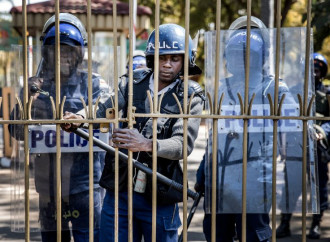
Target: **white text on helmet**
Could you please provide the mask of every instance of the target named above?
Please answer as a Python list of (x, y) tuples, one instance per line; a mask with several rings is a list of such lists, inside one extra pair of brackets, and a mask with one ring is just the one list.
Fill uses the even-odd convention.
[[(166, 41), (162, 41), (164, 42), (159, 42), (159, 49), (179, 49), (179, 43), (177, 41), (173, 41), (171, 45), (166, 44)], [(155, 49), (155, 48), (154, 44), (150, 42), (148, 45), (148, 51), (150, 51), (150, 49)]]

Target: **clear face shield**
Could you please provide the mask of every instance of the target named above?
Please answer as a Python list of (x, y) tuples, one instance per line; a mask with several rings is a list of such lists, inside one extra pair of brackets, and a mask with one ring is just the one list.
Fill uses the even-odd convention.
[[(246, 30), (237, 30), (231, 34), (227, 43), (225, 47), (224, 58), (226, 61), (226, 67), (229, 73), (233, 74), (235, 76), (241, 76), (245, 74), (246, 62), (247, 45), (246, 36)], [(256, 29), (252, 29), (250, 36), (250, 58), (249, 67), (251, 74), (262, 73), (263, 66), (268, 64), (267, 59), (269, 54), (268, 47), (262, 37), (261, 31)]]
[[(283, 98), (281, 109), (281, 116), (287, 117), (278, 121), (276, 134), (274, 131), (274, 121), (268, 117), (272, 114), (270, 102), (274, 103), (275, 96), (275, 55), (276, 29), (269, 29), (254, 36), (253, 32), (259, 30), (251, 29), (250, 50), (249, 85), (246, 87), (246, 36), (239, 30), (220, 31), (220, 65), (216, 68), (215, 32), (206, 32), (205, 37), (206, 55), (205, 62), (206, 90), (213, 99), (215, 87), (215, 81), (219, 83), (218, 97), (223, 96), (220, 114), (227, 117), (218, 119), (217, 134), (217, 176), (216, 180), (217, 194), (217, 213), (242, 213), (242, 187), (245, 182), (247, 195), (246, 199), (247, 213), (269, 213), (272, 205), (272, 183), (276, 181), (276, 199), (278, 212), (288, 213), (301, 212), (302, 204), (302, 170), (303, 150), (307, 149), (307, 182), (307, 212), (317, 213), (319, 209), (318, 200), (316, 164), (316, 140), (314, 134), (313, 121), (307, 121), (307, 132), (308, 136), (307, 147), (303, 147), (303, 122), (295, 118), (299, 116), (299, 101), (296, 94), (303, 96), (305, 51), (303, 42), (306, 38), (306, 28), (281, 28), (280, 61), (280, 77), (278, 85), (278, 103)], [(206, 185), (205, 200), (206, 210), (209, 214), (211, 210), (212, 166), (213, 142), (212, 120), (208, 120), (208, 148), (206, 154), (207, 159), (205, 167)], [(245, 88), (248, 88), (248, 99), (250, 104), (251, 116), (264, 116), (252, 118), (247, 121), (247, 147), (243, 150), (244, 130), (244, 121), (240, 118), (242, 107), (241, 102), (245, 97)], [(313, 75), (311, 71), (312, 59), (309, 63), (310, 73), (308, 80), (308, 99), (311, 99), (313, 92)], [(247, 174), (246, 181), (243, 181), (243, 159), (246, 159)], [(276, 180), (272, 174), (274, 161), (276, 165)], [(219, 72), (219, 80), (215, 80), (215, 71)], [(276, 159), (272, 159), (274, 152)]]
[[(90, 188), (89, 179), (89, 143), (75, 134), (57, 130), (52, 120), (56, 118), (55, 102), (56, 98), (55, 63), (55, 46), (43, 46), (42, 49), (30, 46), (28, 56), (28, 95), (33, 97), (31, 105), (30, 115), (32, 120), (49, 120), (49, 122), (32, 125), (28, 125), (28, 138), (24, 137), (24, 124), (10, 125), (10, 132), (13, 142), (12, 166), (13, 174), (12, 186), (14, 186), (12, 200), (13, 207), (12, 214), (12, 231), (24, 232), (24, 164), (25, 160), (24, 143), (28, 142), (29, 148), (30, 171), (29, 175), (30, 183), (30, 225), (31, 231), (47, 231), (56, 230), (57, 183), (58, 175), (56, 171), (57, 164), (56, 153), (60, 151), (61, 161), (61, 184), (62, 226), (64, 230), (73, 227), (77, 229), (88, 229), (89, 223), (89, 192)], [(90, 85), (88, 77), (88, 56), (81, 52), (81, 47), (62, 45), (60, 49), (60, 100), (63, 110), (75, 113), (84, 108), (83, 101), (88, 105), (88, 90), (92, 87), (92, 103), (95, 104), (98, 98), (107, 98), (113, 90), (114, 75), (113, 70), (114, 64), (112, 48), (107, 46), (99, 47), (92, 47), (92, 75)], [(94, 145), (93, 150), (93, 171), (92, 182), (94, 189), (94, 228), (98, 228), (100, 223), (101, 203), (105, 192), (98, 184), (104, 164), (105, 152)], [(17, 95), (20, 102), (23, 102), (23, 71), (22, 46), (14, 46), (13, 50), (17, 59), (14, 63), (16, 70), (12, 88), (13, 95)], [(20, 105), (13, 102), (13, 107), (10, 111), (10, 119), (15, 120), (20, 120), (22, 116)], [(95, 137), (100, 139), (109, 144), (110, 134), (101, 132), (95, 125), (93, 132)], [(56, 142), (58, 134), (60, 138), (60, 146)], [(33, 89), (32, 85), (38, 87)]]
[[(82, 53), (84, 48), (82, 47), (77, 46), (61, 45), (60, 48), (60, 72), (61, 76), (65, 77), (69, 77), (70, 76), (81, 67), (78, 66), (81, 64), (82, 60)], [(51, 78), (51, 76), (55, 77), (55, 70), (54, 66), (55, 62), (55, 46), (51, 45), (47, 45), (42, 47), (46, 50), (44, 50), (44, 57), (45, 63), (44, 67), (45, 71), (45, 75), (47, 75), (47, 78)]]

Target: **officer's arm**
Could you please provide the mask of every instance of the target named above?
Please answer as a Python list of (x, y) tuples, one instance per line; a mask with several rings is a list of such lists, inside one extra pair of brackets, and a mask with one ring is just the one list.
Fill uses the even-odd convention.
[[(157, 150), (157, 155), (164, 158), (174, 160), (178, 160), (183, 158), (183, 119), (179, 118), (175, 123), (172, 128), (172, 134), (171, 138), (166, 139), (162, 140), (158, 139), (157, 142), (158, 149)], [(188, 118), (188, 130), (187, 134), (188, 144), (188, 156), (192, 152), (194, 145), (195, 140), (197, 137), (200, 124), (200, 118)], [(202, 98), (199, 96), (195, 96), (192, 102), (190, 115), (201, 115), (203, 106), (202, 103)]]
[[(97, 109), (96, 114), (96, 118), (105, 118), (106, 116), (106, 110), (113, 107), (113, 103), (115, 100), (114, 93), (107, 92), (103, 92), (101, 96), (97, 107), (96, 108), (94, 104), (93, 106), (93, 110)], [(118, 102), (119, 112), (126, 104), (125, 94), (126, 90), (126, 81), (122, 79), (120, 82), (118, 90)], [(61, 125), (62, 129), (63, 129), (70, 132), (73, 129), (80, 127), (88, 128), (88, 124), (86, 123), (82, 124), (80, 123), (76, 123), (74, 124), (67, 124)], [(71, 118), (76, 119), (83, 119), (87, 118), (86, 110), (84, 109), (83, 109), (79, 111), (74, 115), (70, 115)], [(66, 119), (69, 119), (67, 114), (62, 118)], [(89, 107), (87, 107), (87, 111), (89, 111)], [(99, 125), (95, 124), (95, 128)]]

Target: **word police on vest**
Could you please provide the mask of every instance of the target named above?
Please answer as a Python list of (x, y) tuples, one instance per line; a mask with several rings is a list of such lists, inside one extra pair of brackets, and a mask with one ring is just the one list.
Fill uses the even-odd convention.
[[(302, 132), (302, 122), (293, 118), (299, 116), (299, 106), (294, 104), (283, 104), (281, 111), (281, 116), (292, 116), (292, 119), (284, 119), (279, 121), (278, 124), (280, 131), (285, 132)], [(243, 119), (220, 119), (218, 125), (218, 133), (227, 133), (233, 130), (239, 133), (243, 133)], [(252, 133), (257, 132), (273, 132), (273, 121), (270, 119), (261, 119), (253, 119), (249, 120), (248, 127), (248, 132)], [(264, 105), (260, 104), (258, 105), (254, 105), (251, 111), (251, 115), (256, 116), (270, 116), (270, 111), (268, 103)], [(240, 115), (240, 105), (224, 105), (221, 109), (221, 114), (225, 116), (236, 116)]]
[[(56, 153), (56, 125), (33, 125), (29, 127), (29, 143), (30, 153)], [(60, 137), (61, 149), (61, 153), (84, 152), (88, 152), (89, 148), (88, 141), (82, 138), (74, 133), (69, 133), (62, 130), (60, 131), (61, 139)], [(99, 129), (95, 129), (93, 132), (93, 136), (101, 140), (107, 144), (109, 140), (109, 133), (101, 133)], [(93, 151), (104, 151), (104, 150), (94, 145)]]

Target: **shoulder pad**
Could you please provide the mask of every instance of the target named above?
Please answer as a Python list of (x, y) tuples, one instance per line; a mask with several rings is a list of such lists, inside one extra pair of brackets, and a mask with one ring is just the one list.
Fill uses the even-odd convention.
[[(147, 77), (147, 76), (152, 74), (152, 70), (148, 68), (141, 68), (133, 71), (133, 83), (135, 84), (139, 83)], [(123, 79), (127, 79), (129, 78), (129, 74), (127, 73), (126, 73), (119, 78)]]
[(201, 95), (199, 94), (203, 94), (203, 90), (200, 85), (196, 82), (191, 80), (189, 80), (188, 87), (188, 94), (190, 97), (193, 93)]
[[(188, 97), (190, 97), (194, 92), (194, 95), (196, 95), (202, 98), (203, 101), (205, 101), (204, 91), (203, 90), (200, 85), (197, 82), (190, 80), (188, 82)], [(184, 81), (180, 81), (182, 82), (179, 85), (178, 94), (179, 96), (183, 96), (184, 90)]]
[(96, 73), (93, 72), (92, 74), (92, 78), (100, 78), (102, 76), (100, 74)]
[(152, 74), (152, 70), (148, 68), (139, 68), (141, 69), (137, 69), (133, 71), (133, 83), (135, 84), (139, 83), (147, 77), (151, 75)]

